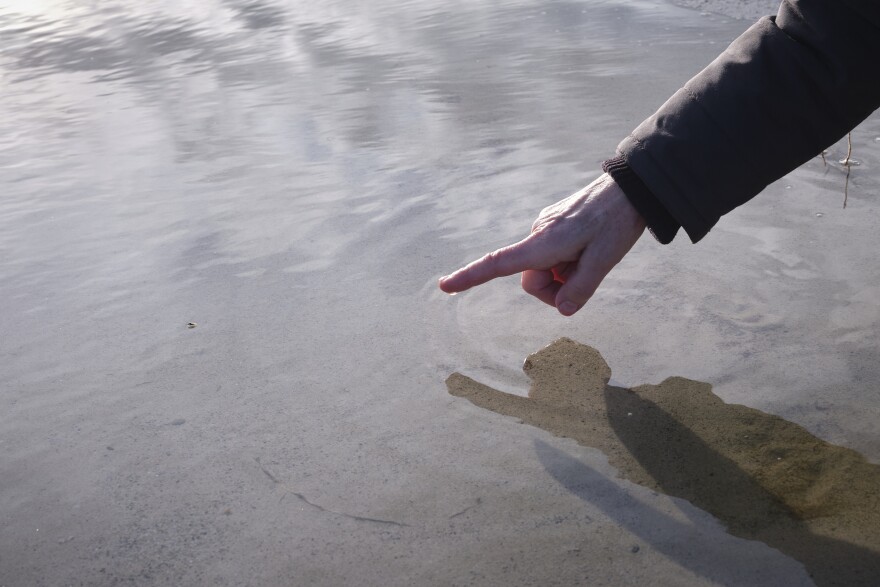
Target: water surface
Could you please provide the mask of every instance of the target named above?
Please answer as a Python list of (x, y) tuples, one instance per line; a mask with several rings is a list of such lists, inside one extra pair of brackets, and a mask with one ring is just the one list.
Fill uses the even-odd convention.
[[(681, 585), (742, 578), (790, 576), (797, 564), (768, 549), (729, 537), (711, 519), (687, 510), (693, 534), (659, 533), (686, 554), (688, 540), (708, 541), (722, 553), (748, 551), (754, 570), (727, 554), (681, 567), (645, 544), (638, 565), (593, 564), (609, 551), (629, 552), (632, 538), (606, 512), (568, 493), (543, 468), (532, 441), (539, 437), (614, 477), (601, 456), (499, 418), (490, 422), (462, 401), (449, 401), (442, 381), (455, 370), (522, 395), (527, 384), (515, 364), (562, 334), (594, 346), (634, 384), (678, 374), (712, 383), (720, 397), (787, 417), (824, 439), (880, 459), (876, 394), (879, 265), (874, 250), (880, 122), (874, 117), (855, 133), (857, 167), (842, 211), (842, 170), (814, 161), (723, 222), (698, 248), (681, 241), (665, 249), (644, 238), (583, 313), (568, 321), (518, 291), (513, 278), (450, 299), (437, 291), (435, 278), (489, 249), (522, 237), (538, 210), (589, 183), (621, 138), (748, 25), (648, 1), (302, 2), (228, 0), (63, 2), (18, 0), (0, 7), (0, 300), (0, 469), (0, 582), (11, 584), (115, 583), (244, 584), (380, 582), (388, 584), (579, 581), (645, 583), (664, 572)], [(662, 497), (639, 494), (652, 508), (672, 507)]]

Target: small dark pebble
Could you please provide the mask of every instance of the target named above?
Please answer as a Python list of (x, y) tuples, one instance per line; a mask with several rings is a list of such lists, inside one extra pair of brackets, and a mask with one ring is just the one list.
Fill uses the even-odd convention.
[(113, 451), (114, 449), (115, 448), (111, 446), (107, 446), (106, 449), (110, 451)]
[(178, 426), (183, 424), (187, 421), (184, 419), (177, 419), (173, 420), (173, 421), (169, 423), (174, 426)]
[(640, 547), (637, 545), (633, 545), (630, 550), (631, 550), (632, 553), (637, 553), (640, 551)]

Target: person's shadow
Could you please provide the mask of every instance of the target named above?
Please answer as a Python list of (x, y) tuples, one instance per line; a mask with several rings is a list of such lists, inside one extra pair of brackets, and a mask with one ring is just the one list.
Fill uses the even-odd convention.
[[(880, 469), (852, 450), (823, 442), (792, 422), (743, 406), (726, 404), (711, 392), (709, 384), (673, 377), (656, 386), (648, 385), (627, 389), (607, 385), (612, 372), (596, 350), (565, 338), (528, 357), (523, 368), (533, 381), (528, 398), (499, 392), (455, 372), (447, 380), (448, 391), (481, 406), (601, 450), (625, 479), (685, 500), (718, 518), (734, 536), (761, 541), (801, 562), (818, 586), (880, 585)], [(537, 452), (547, 471), (582, 500), (595, 502), (584, 488), (584, 478), (595, 482), (596, 474), (584, 465), (570, 463), (550, 446), (540, 443)], [(614, 517), (613, 507), (605, 511)]]

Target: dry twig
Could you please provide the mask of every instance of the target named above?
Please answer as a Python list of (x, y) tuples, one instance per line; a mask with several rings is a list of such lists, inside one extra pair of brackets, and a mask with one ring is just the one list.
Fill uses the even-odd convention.
[(846, 157), (843, 161), (843, 164), (846, 168), (845, 188), (844, 193), (845, 195), (843, 205), (844, 210), (847, 204), (848, 194), (848, 186), (851, 170), (851, 160), (852, 148), (851, 131), (847, 136), (848, 144), (848, 148)]

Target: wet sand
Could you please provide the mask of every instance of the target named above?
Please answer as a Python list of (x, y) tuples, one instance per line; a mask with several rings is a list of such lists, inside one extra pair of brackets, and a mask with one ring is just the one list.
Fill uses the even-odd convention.
[(532, 381), (527, 397), (501, 392), (455, 372), (446, 380), (449, 394), (469, 399), (473, 404), (600, 450), (624, 479), (687, 501), (718, 518), (733, 535), (766, 543), (803, 563), (818, 586), (864, 586), (880, 584), (880, 469), (853, 450), (823, 442), (796, 424), (745, 406), (726, 403), (713, 393), (709, 384), (673, 376), (656, 385), (643, 385), (628, 389), (608, 385), (612, 372), (597, 350), (568, 339), (561, 339), (526, 358), (523, 369)]
[(880, 338), (880, 262), (875, 247), (880, 223), (880, 117), (874, 115), (853, 132), (854, 158), (847, 210), (842, 210), (845, 144), (803, 166), (724, 219), (697, 247), (682, 239), (665, 248), (644, 237), (577, 318), (565, 319), (521, 291), (515, 276), (451, 298), (436, 289), (438, 275), (527, 233), (537, 211), (588, 184), (621, 139), (749, 24), (717, 13), (640, 0), (437, 2), (432, 0), (298, 3), (277, 0), (103, 1), (99, 3), (11, 0), (0, 5), (0, 301), (0, 585), (671, 585), (812, 585), (804, 561), (764, 542), (737, 537), (710, 510), (626, 480), (604, 452), (486, 411), (448, 394), (443, 381), (455, 371), (507, 393), (523, 393), (530, 383), (518, 366), (522, 358), (563, 335), (602, 350), (620, 389), (677, 376), (708, 383), (723, 402), (778, 416), (822, 440), (880, 462)]

